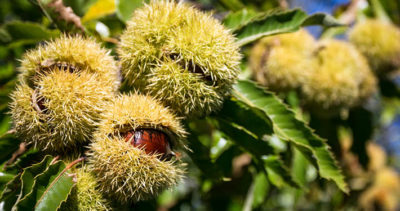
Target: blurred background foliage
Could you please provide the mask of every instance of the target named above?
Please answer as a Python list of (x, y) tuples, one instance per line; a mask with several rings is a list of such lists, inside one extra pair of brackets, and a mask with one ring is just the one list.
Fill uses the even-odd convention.
[[(243, 139), (251, 145), (251, 137), (227, 123), (233, 119), (250, 122), (239, 122), (251, 126), (254, 134), (271, 126), (261, 127), (266, 123), (237, 112), (237, 107), (247, 107), (234, 99), (228, 100), (221, 112), (216, 115), (195, 121), (185, 122), (191, 134), (188, 139), (190, 147), (193, 151), (182, 157), (188, 163), (187, 178), (175, 189), (166, 191), (156, 199), (135, 204), (134, 208), (138, 210), (156, 209), (161, 210), (271, 210), (279, 209), (330, 210), (344, 209), (348, 210), (369, 209), (400, 210), (400, 99), (400, 74), (380, 79), (380, 93), (365, 104), (349, 111), (347, 116), (327, 120), (315, 119), (299, 107), (298, 98), (293, 92), (281, 97), (295, 111), (298, 118), (309, 121), (311, 126), (319, 135), (327, 140), (338, 160), (350, 189), (349, 194), (343, 193), (334, 183), (323, 180), (318, 175), (318, 171), (298, 149), (281, 140), (279, 136), (263, 131), (271, 136), (264, 137), (271, 146), (272, 155), (255, 157), (252, 155), (265, 154), (256, 150), (259, 145), (247, 146)], [(132, 12), (146, 1), (136, 0), (63, 0), (64, 5), (72, 8), (73, 12), (61, 18), (45, 5), (50, 1), (22, 0), (2, 0), (0, 4), (0, 148), (0, 163), (5, 164), (19, 147), (19, 140), (6, 132), (12, 129), (8, 112), (9, 94), (15, 87), (19, 60), (24, 52), (45, 41), (64, 33), (82, 33), (94, 37), (115, 54), (114, 48)], [(257, 12), (269, 13), (299, 7), (309, 14), (320, 12), (328, 13), (340, 19), (341, 15), (347, 12), (352, 3), (357, 2), (357, 9), (348, 26), (331, 29), (319, 26), (306, 27), (315, 37), (334, 36), (347, 41), (347, 32), (358, 16), (373, 17), (379, 14), (385, 14), (395, 25), (400, 26), (400, 2), (395, 0), (350, 1), (346, 0), (193, 0), (188, 2), (201, 10), (213, 12), (214, 17), (221, 20), (227, 15), (246, 10), (250, 14)], [(34, 160), (35, 151), (30, 149), (9, 171), (0, 173), (0, 182), (1, 190), (14, 176), (15, 165), (25, 168), (28, 156), (31, 164)], [(247, 63), (251, 44), (242, 47), (243, 58), (241, 78), (246, 79), (252, 78)], [(268, 174), (264, 174), (260, 168), (261, 163), (266, 163)], [(241, 83), (240, 89), (253, 89), (251, 85)], [(282, 168), (281, 162), (290, 168)]]

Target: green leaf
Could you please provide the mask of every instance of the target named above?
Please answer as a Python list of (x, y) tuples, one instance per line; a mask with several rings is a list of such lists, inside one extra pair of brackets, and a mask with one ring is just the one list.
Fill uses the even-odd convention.
[(134, 10), (142, 6), (143, 6), (143, 4), (148, 2), (148, 0), (116, 0), (117, 12), (117, 14), (118, 18), (124, 22), (128, 21), (131, 17), (133, 13)]
[(260, 157), (264, 155), (269, 155), (274, 153), (274, 152), (273, 148), (269, 145), (269, 143), (260, 139), (256, 136), (242, 127), (236, 125), (223, 119), (218, 119), (217, 118), (220, 131), (224, 133), (224, 134), (230, 138), (228, 139), (234, 142), (234, 143), (243, 148), (247, 151), (253, 155)]
[(18, 149), (20, 142), (15, 135), (16, 134), (2, 134), (0, 137), (0, 163), (3, 163), (9, 159), (10, 159), (11, 155)]
[(188, 152), (188, 154), (193, 161), (196, 165), (203, 173), (206, 177), (215, 179), (219, 179), (222, 178), (222, 173), (220, 169), (213, 163), (210, 157), (210, 153), (209, 148), (203, 145), (199, 139), (200, 138), (201, 138), (199, 134), (194, 131), (188, 131), (190, 132), (188, 138), (188, 146), (192, 151)]
[(242, 0), (218, 0), (218, 3), (222, 4), (223, 6), (229, 10), (234, 11), (240, 10), (242, 8), (246, 6), (240, 1)]
[(246, 104), (237, 100), (234, 98), (225, 100), (223, 107), (217, 114), (217, 118), (221, 118), (227, 121), (232, 122), (245, 128), (255, 134), (260, 139), (262, 139), (264, 135), (269, 135), (273, 132), (271, 120), (265, 115), (265, 113), (257, 109), (254, 109)]
[(278, 156), (264, 156), (260, 159), (263, 161), (264, 166), (267, 171), (267, 175), (269, 180), (271, 183), (280, 188), (285, 186), (290, 187), (297, 187), (298, 189), (299, 185), (293, 179), (288, 169)]
[[(254, 15), (254, 18), (250, 20), (250, 17), (245, 15), (243, 19), (246, 24), (242, 26), (240, 23), (232, 24), (232, 21), (228, 21), (229, 26), (236, 26), (237, 30), (234, 32), (238, 38), (237, 43), (241, 46), (243, 46), (259, 39), (265, 36), (268, 36), (283, 33), (293, 32), (297, 30), (302, 26), (309, 25), (315, 25), (315, 24), (327, 26), (338, 26), (342, 25), (333, 18), (328, 15), (322, 13), (314, 15), (309, 16), (303, 11), (299, 9), (295, 9), (287, 11), (270, 14), (258, 15)], [(235, 15), (235, 17), (240, 17), (240, 15)]]
[(52, 164), (43, 172), (35, 177), (33, 186), (32, 191), (14, 205), (19, 210), (28, 210), (34, 208), (37, 210), (56, 210), (60, 206), (62, 202), (66, 200), (74, 184), (72, 177), (67, 174), (67, 169), (64, 162), (60, 161)]
[(307, 160), (301, 152), (295, 148), (293, 148), (293, 150), (292, 155), (293, 153), (292, 161), (292, 165), (291, 169), (292, 173), (292, 176), (296, 182), (300, 184), (302, 187), (306, 187), (307, 182), (306, 173), (307, 175), (307, 170), (309, 166), (309, 162)]
[(1, 194), (0, 199), (1, 202), (4, 203), (3, 210), (11, 210), (13, 206), (18, 199), (18, 196), (21, 185), (20, 175), (16, 175), (12, 180), (7, 183)]
[(18, 45), (25, 44), (35, 44), (43, 40), (47, 40), (51, 38), (55, 37), (59, 35), (59, 31), (55, 30), (49, 30), (39, 24), (31, 22), (12, 21), (7, 23), (2, 26), (2, 28), (9, 36), (5, 43), (11, 44), (12, 43), (18, 43)]
[(333, 27), (340, 26), (344, 26), (344, 24), (342, 24), (337, 20), (333, 17), (324, 13), (314, 13), (306, 18), (302, 24), (302, 26), (321, 25), (327, 27)]
[(11, 35), (2, 27), (1, 29), (0, 27), (0, 43), (6, 43), (11, 41), (12, 39)]
[(273, 184), (278, 187), (287, 186), (298, 188), (299, 186), (292, 178), (289, 171), (288, 171), (283, 162), (281, 162), (278, 156), (273, 156), (274, 152), (273, 148), (269, 144), (268, 142), (262, 140), (247, 130), (247, 128), (240, 127), (231, 122), (222, 119), (218, 119), (219, 129), (226, 135), (235, 143), (239, 146), (243, 148), (251, 154), (254, 158), (260, 167), (267, 173), (268, 177)]
[[(9, 106), (8, 106), (11, 100), (10, 98), (10, 94), (14, 89), (17, 82), (17, 78), (15, 76), (14, 78), (10, 78), (9, 80), (0, 80), (0, 84), (1, 82), (3, 84), (0, 88), (0, 113), (5, 113), (6, 110), (9, 109)], [(6, 126), (1, 129), (5, 130), (3, 128), (7, 127), (7, 131), (11, 126), (8, 121)], [(1, 69), (0, 71), (2, 71)], [(4, 81), (4, 83), (2, 82)]]
[(14, 66), (12, 62), (8, 62), (8, 63), (1, 66), (0, 69), (0, 81), (8, 82), (10, 80), (16, 75), (16, 71), (14, 70)]
[(228, 177), (232, 177), (232, 160), (237, 156), (241, 155), (244, 152), (238, 148), (240, 147), (236, 145), (231, 145), (225, 151), (221, 153), (217, 159), (216, 158), (215, 162), (224, 174), (224, 176)]
[[(77, 15), (82, 17), (88, 10), (97, 0), (63, 0), (63, 2), (66, 6), (67, 5), (72, 8), (73, 12)], [(42, 1), (42, 4), (46, 5), (46, 1)], [(48, 1), (47, 4), (49, 3)], [(50, 0), (52, 1), (54, 0)]]
[(66, 200), (72, 189), (75, 183), (74, 182), (72, 177), (67, 175), (68, 174), (63, 173), (54, 181), (53, 182), (51, 186), (47, 188), (45, 192), (42, 196), (37, 203), (35, 207), (35, 210), (39, 211), (41, 210), (46, 211), (50, 209), (51, 210), (57, 210), (60, 206)]
[(316, 163), (321, 177), (333, 180), (342, 191), (348, 192), (348, 187), (334, 157), (330, 151), (328, 146), (323, 139), (313, 133), (311, 129), (303, 122), (295, 118), (295, 114), (277, 97), (272, 93), (258, 87), (255, 83), (248, 81), (240, 80), (234, 87), (234, 96), (239, 100), (245, 103), (249, 106), (263, 111), (272, 121), (274, 130), (277, 136), (283, 140), (289, 141), (309, 158)]
[(253, 194), (253, 199), (252, 208), (256, 208), (260, 206), (261, 204), (265, 202), (270, 186), (267, 178), (265, 173), (261, 172), (256, 175), (252, 185), (254, 185)]
[(43, 160), (43, 154), (38, 151), (37, 149), (33, 148), (32, 148), (28, 150), (16, 159), (12, 164), (8, 165), (6, 169), (4, 170), (7, 172), (17, 174), (15, 173), (20, 173), (24, 169), (30, 166)]
[(29, 167), (25, 169), (24, 170), (21, 176), (21, 185), (22, 185), (20, 194), (19, 195), (19, 200), (23, 200), (26, 195), (32, 191), (35, 181), (35, 177), (44, 172), (49, 166), (54, 159), (52, 156), (46, 156), (42, 161)]
[(258, 13), (252, 10), (246, 9), (244, 9), (239, 11), (231, 13), (230, 13), (224, 18), (222, 22), (225, 26), (233, 31), (235, 31), (244, 26), (260, 15), (260, 13)]
[(383, 6), (379, 0), (371, 0), (370, 3), (373, 11), (377, 19), (378, 19), (384, 22), (391, 22), (391, 20), (390, 18), (386, 12)]
[(3, 172), (0, 172), (0, 190), (4, 190), (5, 186), (7, 185), (7, 183), (14, 179), (14, 177), (17, 175)]

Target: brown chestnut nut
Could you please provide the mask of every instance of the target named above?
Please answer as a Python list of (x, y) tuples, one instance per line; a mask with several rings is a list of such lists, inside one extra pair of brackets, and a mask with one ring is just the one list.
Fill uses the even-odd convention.
[(112, 104), (110, 104), (105, 113), (105, 117), (96, 132), (88, 154), (88, 160), (91, 171), (97, 176), (99, 190), (105, 195), (110, 197), (118, 203), (127, 204), (131, 204), (139, 201), (153, 198), (165, 190), (173, 187), (183, 180), (185, 169), (185, 164), (174, 158), (169, 160), (174, 154), (171, 150), (177, 150), (185, 148), (184, 139), (186, 133), (184, 129), (181, 125), (178, 118), (158, 101), (149, 96), (141, 95), (137, 93), (133, 93), (126, 95), (121, 95), (115, 98)]
[(160, 158), (170, 160), (175, 154), (171, 150), (171, 148), (167, 134), (158, 130), (150, 129), (138, 129), (134, 131), (129, 131), (121, 134), (125, 139), (128, 143), (129, 141), (132, 146), (143, 149), (147, 154), (158, 154), (162, 157)]

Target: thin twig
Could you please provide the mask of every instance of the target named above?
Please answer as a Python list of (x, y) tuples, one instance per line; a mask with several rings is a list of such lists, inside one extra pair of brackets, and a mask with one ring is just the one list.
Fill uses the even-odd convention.
[(14, 152), (11, 158), (4, 164), (3, 169), (5, 169), (10, 165), (14, 163), (16, 159), (26, 152), (27, 148), (27, 144), (25, 142), (21, 142), (23, 143), (20, 143), (19, 148), (18, 150)]
[(55, 158), (54, 156), (54, 158), (51, 162), (50, 165), (54, 165), (52, 164), (56, 163), (56, 161), (58, 161), (60, 157), (58, 154)]
[(53, 11), (59, 16), (55, 18), (57, 18), (63, 20), (68, 23), (69, 22), (71, 22), (79, 29), (84, 33), (85, 33), (85, 29), (81, 22), (81, 21), (80, 17), (76, 15), (73, 11), (71, 7), (68, 7), (64, 5), (62, 0), (54, 0), (49, 3), (45, 5), (42, 4), (40, 0), (31, 0), (31, 2), (37, 4), (40, 8), (44, 14), (51, 22), (55, 24), (57, 28), (61, 30), (61, 27), (58, 22), (51, 16), (55, 14), (50, 15), (48, 11), (48, 10)]
[(65, 20), (67, 22), (71, 22), (78, 28), (83, 32), (85, 32), (83, 25), (82, 25), (80, 17), (76, 15), (73, 11), (71, 7), (67, 7), (64, 5), (62, 0), (57, 0), (53, 1), (47, 5), (46, 6), (53, 9), (59, 14), (61, 19)]
[(78, 163), (85, 160), (87, 158), (85, 157), (81, 157), (73, 161), (66, 166), (66, 169), (64, 169), (64, 172), (72, 167)]
[(339, 17), (339, 20), (340, 22), (345, 24), (348, 25), (355, 21), (356, 17), (357, 17), (358, 7), (358, 5), (363, 1), (357, 0), (352, 0), (346, 11)]
[(110, 43), (117, 44), (119, 43), (119, 40), (115, 38), (109, 37), (105, 37), (101, 39), (103, 39), (103, 40)]

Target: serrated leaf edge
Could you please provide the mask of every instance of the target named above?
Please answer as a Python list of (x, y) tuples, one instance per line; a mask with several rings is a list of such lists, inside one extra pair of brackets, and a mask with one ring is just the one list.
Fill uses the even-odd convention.
[[(34, 164), (24, 169), (24, 171), (22, 172), (20, 180), (21, 180), (21, 191), (17, 200), (13, 207), (14, 210), (14, 208), (19, 202), (24, 200), (29, 195), (33, 192), (33, 189), (22, 198), (20, 198), (22, 193), (23, 180), (22, 179), (23, 176), (26, 171), (25, 170), (34, 166), (41, 165), (48, 157), (52, 157), (48, 155), (46, 155), (41, 162)], [(51, 165), (52, 165), (59, 162), (60, 161), (57, 161), (54, 163), (54, 158), (45, 169), (43, 172), (37, 175), (33, 178), (34, 180), (33, 184), (32, 182), (32, 187), (34, 187), (36, 183), (36, 179), (47, 171)]]
[[(337, 184), (340, 189), (346, 193), (349, 193), (348, 185), (345, 181), (344, 175), (342, 174), (342, 170), (335, 157), (332, 153), (330, 149), (330, 147), (326, 142), (326, 140), (322, 138), (315, 134), (313, 129), (311, 128), (301, 120), (297, 119), (293, 110), (290, 108), (277, 97), (276, 97), (274, 93), (269, 91), (255, 83), (251, 81), (247, 80), (239, 80), (242, 82), (251, 84), (265, 93), (270, 95), (289, 111), (293, 116), (294, 119), (303, 123), (304, 127), (311, 132), (313, 136), (314, 136), (323, 143), (332, 159), (335, 165), (337, 166), (338, 172), (344, 183), (342, 187), (341, 186)], [(289, 141), (295, 145), (300, 146), (308, 150), (313, 154), (315, 154), (313, 149), (307, 145), (296, 143), (290, 139), (291, 138), (284, 136), (282, 132), (279, 131), (282, 129), (277, 128), (273, 121), (271, 120), (273, 125), (273, 129), (274, 129), (278, 130), (276, 134), (287, 141), (289, 140)], [(238, 95), (240, 99), (245, 99), (245, 101), (243, 101), (253, 107), (257, 108), (257, 106), (255, 105), (244, 96), (238, 91), (235, 88), (232, 93)], [(319, 171), (318, 171), (320, 176), (328, 180), (332, 180), (335, 181), (333, 179), (324, 175)], [(316, 159), (314, 160), (320, 164), (318, 160)], [(319, 170), (319, 165), (317, 167)]]

